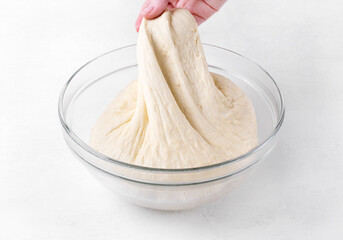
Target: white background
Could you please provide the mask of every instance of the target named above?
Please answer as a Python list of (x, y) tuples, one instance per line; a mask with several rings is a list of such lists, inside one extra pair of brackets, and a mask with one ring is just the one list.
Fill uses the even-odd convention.
[(106, 0), (0, 0), (0, 239), (227, 239), (343, 239), (343, 16), (343, 1), (336, 0), (229, 0), (221, 11), (200, 27), (202, 41), (231, 49), (257, 62), (270, 72), (280, 86), (286, 101), (286, 119), (280, 134), (281, 140), (273, 155), (261, 165), (255, 175), (224, 199), (197, 209), (181, 212), (161, 212), (144, 209), (125, 202), (96, 182), (68, 150), (62, 138), (57, 112), (58, 95), (63, 85), (77, 68), (90, 59), (106, 51), (136, 42), (137, 35), (134, 29), (134, 23), (142, 1)]

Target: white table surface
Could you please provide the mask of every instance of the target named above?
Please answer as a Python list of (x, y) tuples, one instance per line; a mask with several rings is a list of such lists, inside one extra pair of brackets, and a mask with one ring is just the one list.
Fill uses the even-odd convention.
[(224, 199), (197, 209), (181, 212), (161, 212), (144, 209), (125, 202), (99, 184), (71, 154), (64, 143), (57, 114), (57, 99), (62, 86), (76, 69), (90, 59), (104, 52), (136, 41), (137, 35), (133, 26), (142, 1), (91, 0), (61, 0), (57, 1), (37, 0), (0, 0), (0, 239), (224, 239), (343, 239), (343, 4), (341, 0), (230, 0), (217, 15), (201, 26), (200, 30), (202, 41), (229, 48), (259, 63), (273, 75), (283, 92), (286, 102), (286, 119), (280, 134), (281, 140), (273, 155), (263, 163), (254, 176)]

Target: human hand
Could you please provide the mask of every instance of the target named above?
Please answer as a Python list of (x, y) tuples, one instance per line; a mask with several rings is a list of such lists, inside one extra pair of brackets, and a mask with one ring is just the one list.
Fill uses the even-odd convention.
[(199, 25), (205, 21), (222, 7), (226, 0), (146, 0), (142, 7), (142, 8), (138, 17), (135, 26), (138, 33), (143, 16), (147, 19), (153, 19), (159, 16), (166, 10), (177, 8), (184, 8), (190, 11), (190, 12), (194, 17), (198, 25)]

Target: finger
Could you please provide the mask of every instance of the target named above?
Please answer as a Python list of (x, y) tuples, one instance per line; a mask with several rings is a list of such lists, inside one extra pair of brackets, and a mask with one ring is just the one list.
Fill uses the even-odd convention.
[(137, 33), (139, 30), (139, 28), (143, 18), (144, 17), (148, 19), (152, 19), (157, 17), (163, 13), (163, 12), (166, 8), (168, 4), (168, 0), (146, 0), (143, 5), (139, 15), (136, 21), (135, 26)]
[(175, 6), (171, 3), (169, 2), (165, 10), (171, 10), (175, 8)]
[(206, 3), (211, 7), (217, 11), (223, 6), (226, 1), (227, 0), (202, 0)]
[(205, 20), (209, 18), (211, 16), (217, 11), (205, 2), (201, 0), (189, 0), (184, 6), (184, 8), (188, 9), (192, 14), (199, 17), (199, 18), (203, 18)]
[(206, 21), (207, 20), (197, 15), (192, 14), (195, 19), (197, 24), (199, 25)]
[(135, 26), (137, 33), (139, 31), (140, 25), (143, 19), (143, 15), (139, 14), (139, 15), (136, 21)]
[(151, 0), (146, 0), (142, 6), (142, 7), (139, 14), (135, 24), (136, 31), (138, 32), (139, 30), (140, 25), (144, 16), (143, 13), (148, 11), (153, 9), (151, 9), (152, 7)]
[(150, 3), (151, 4), (148, 8), (144, 9), (147, 10), (141, 13), (145, 18), (149, 19), (153, 19), (161, 15), (167, 7), (169, 1), (167, 0), (151, 0)]
[(139, 14), (137, 19), (135, 23), (135, 27), (137, 32), (139, 31), (139, 28), (143, 18), (143, 15), (140, 13), (149, 6), (150, 2), (150, 0), (146, 0), (142, 6), (142, 7)]

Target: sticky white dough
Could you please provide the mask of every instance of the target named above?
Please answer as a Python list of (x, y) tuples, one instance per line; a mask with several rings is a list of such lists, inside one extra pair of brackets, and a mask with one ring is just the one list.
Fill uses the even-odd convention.
[(98, 120), (92, 130), (90, 144), (94, 149), (112, 158), (132, 164), (150, 167), (175, 169), (205, 166), (231, 159), (245, 153), (257, 145), (257, 128), (254, 108), (244, 93), (233, 83), (225, 77), (209, 72), (194, 18), (187, 10), (179, 9), (172, 11), (167, 11), (158, 18), (153, 20), (143, 20), (140, 29), (137, 46), (138, 68), (138, 80), (134, 81), (115, 98)]

